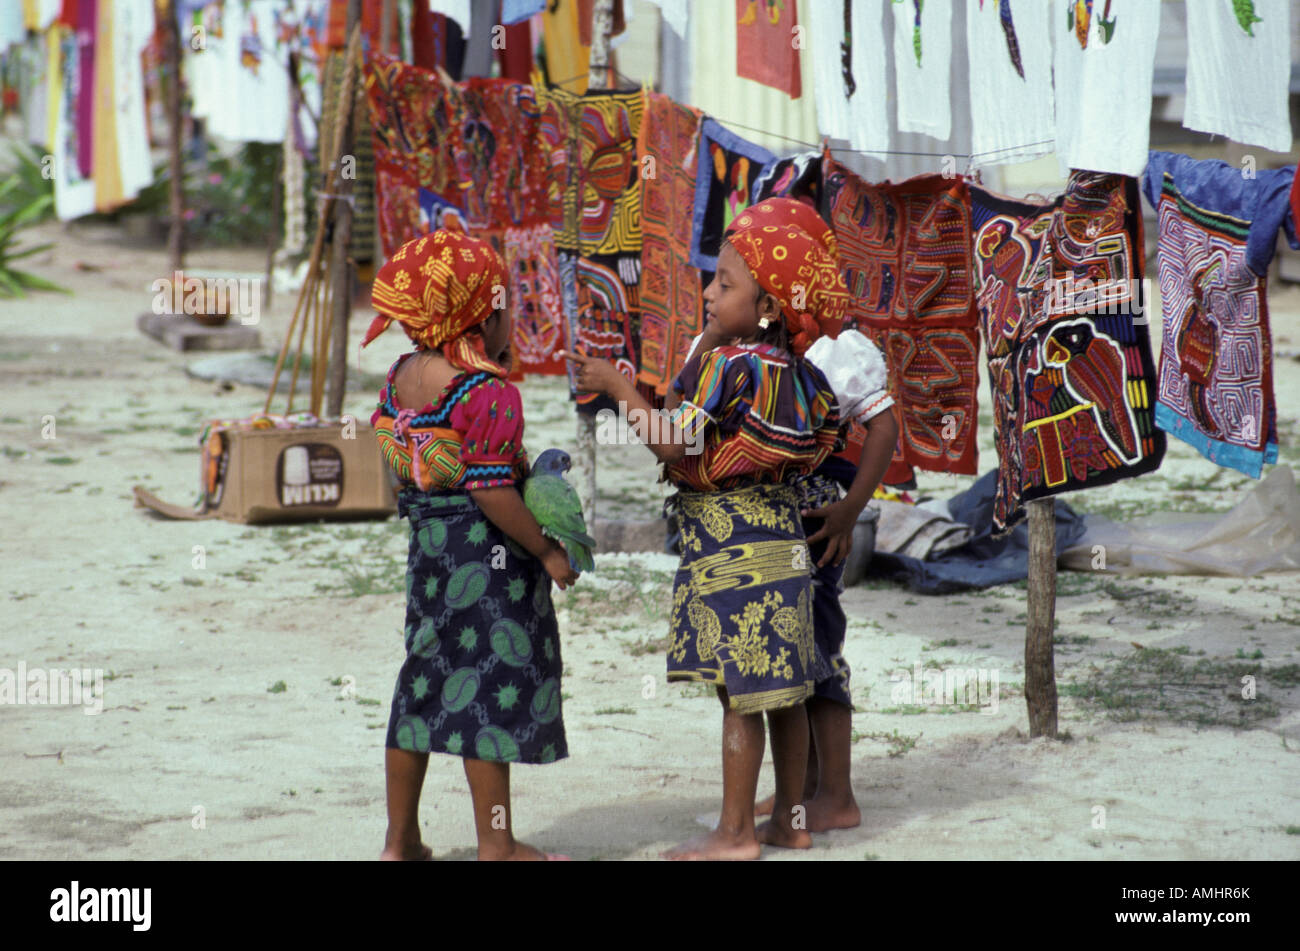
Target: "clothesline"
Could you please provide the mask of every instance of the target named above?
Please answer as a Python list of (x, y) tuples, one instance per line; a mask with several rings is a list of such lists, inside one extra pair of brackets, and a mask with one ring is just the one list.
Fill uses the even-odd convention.
[[(995, 155), (1005, 152), (1014, 153), (1044, 145), (1054, 145), (1053, 140), (1042, 140), (1036, 142), (973, 153), (876, 149), (860, 149), (830, 146), (830, 151), (836, 153), (880, 155), (887, 156), (930, 157), (944, 158), (950, 157), (970, 159)], [(821, 145), (748, 125), (728, 119), (710, 115), (714, 120), (727, 126), (787, 141), (814, 151), (821, 150)], [(612, 70), (617, 78), (634, 87), (638, 85), (635, 80), (610, 65), (594, 65), (590, 70)], [(562, 86), (588, 77), (590, 72), (551, 83), (555, 86)]]

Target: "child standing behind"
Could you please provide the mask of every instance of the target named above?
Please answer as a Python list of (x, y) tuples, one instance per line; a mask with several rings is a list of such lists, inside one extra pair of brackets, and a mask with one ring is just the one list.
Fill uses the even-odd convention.
[(401, 246), (376, 276), (372, 300), (380, 313), (367, 333), (363, 346), (397, 320), (418, 348), (393, 364), (372, 421), (383, 453), (401, 483), (398, 512), (411, 523), (407, 576), (406, 657), (396, 684), (386, 742), (388, 828), (383, 859), (429, 859), (432, 853), (420, 840), (417, 809), (430, 751), (462, 756), (473, 802), (480, 860), (552, 858), (514, 839), (510, 814), (509, 762), (550, 763), (568, 755), (560, 708), (561, 647), (549, 590), (552, 579), (563, 589), (576, 578), (563, 548), (544, 536), (517, 488), (528, 472), (519, 392), (506, 380), (512, 320), (503, 308), (506, 268), (492, 247), (452, 226)]
[[(847, 292), (838, 268), (819, 243), (798, 227), (773, 225), (732, 234), (721, 250), (716, 276), (704, 293), (709, 329), (718, 340), (738, 341), (709, 351), (688, 365), (673, 384), (682, 401), (669, 433), (637, 432), (665, 467), (665, 477), (676, 485), (683, 554), (674, 589), (667, 679), (700, 681), (714, 685), (723, 706), (723, 809), (717, 829), (664, 854), (672, 859), (755, 859), (763, 843), (799, 849), (812, 845), (800, 810), (808, 750), (808, 724), (804, 704), (815, 688), (810, 561), (800, 521), (800, 494), (793, 482), (814, 469), (837, 445), (839, 422), (832, 391), (820, 370), (798, 359), (825, 327), (838, 330), (847, 306)], [(624, 402), (626, 410), (643, 409), (648, 430), (649, 405), (610, 363), (571, 353), (562, 354), (577, 363), (577, 386)], [(755, 828), (754, 800), (765, 743), (763, 714), (771, 732), (776, 774), (776, 802), (771, 821)], [(684, 445), (704, 433), (703, 452), (688, 456)]]
[[(835, 393), (842, 423), (859, 422), (866, 427), (866, 437), (855, 469), (839, 457), (830, 457), (803, 482), (803, 525), (813, 560), (814, 665), (815, 693), (807, 702), (810, 735), (808, 767), (803, 793), (808, 831), (817, 832), (860, 825), (860, 813), (851, 785), (852, 702), (849, 688), (850, 668), (843, 656), (847, 621), (839, 599), (844, 560), (851, 549), (853, 528), (890, 462), (898, 436), (898, 425), (889, 409), (894, 402), (887, 392), (887, 370), (881, 351), (856, 329), (822, 336), (808, 350), (805, 358), (825, 374)], [(787, 198), (772, 198), (748, 209), (729, 226), (733, 231), (768, 224), (791, 224), (808, 232), (838, 264), (838, 243), (833, 232), (812, 206)], [(758, 816), (770, 814), (775, 802), (770, 797), (755, 808)], [(841, 498), (840, 482), (848, 489)]]

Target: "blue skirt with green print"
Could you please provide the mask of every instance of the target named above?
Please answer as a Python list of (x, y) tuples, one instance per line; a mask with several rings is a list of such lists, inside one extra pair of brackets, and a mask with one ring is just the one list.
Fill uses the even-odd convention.
[(495, 762), (548, 763), (568, 756), (561, 712), (561, 661), (558, 628), (550, 594), (551, 581), (540, 562), (505, 536), (462, 491), (424, 492), (408, 487), (399, 493), (399, 513), (410, 520), (405, 637), (407, 656), (399, 674), (391, 708), (386, 747), (420, 753), (439, 752)]

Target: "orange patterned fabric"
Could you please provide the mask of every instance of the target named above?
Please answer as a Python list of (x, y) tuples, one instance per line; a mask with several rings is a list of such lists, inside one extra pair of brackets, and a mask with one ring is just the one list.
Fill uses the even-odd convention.
[(456, 221), (437, 231), (401, 245), (376, 276), (371, 300), (378, 313), (362, 342), (364, 347), (397, 319), (408, 336), (421, 347), (437, 348), (460, 337), (505, 305), (504, 295), (508, 280), (504, 261), (488, 242), (467, 236)]
[[(834, 237), (812, 209), (808, 209), (820, 224), (820, 228), (806, 220), (807, 213), (797, 210), (806, 206), (789, 199), (769, 199), (749, 209), (737, 219), (727, 239), (744, 261), (758, 285), (778, 300), (791, 336), (790, 345), (796, 356), (801, 356), (821, 334), (837, 336), (849, 306), (848, 292), (834, 252)], [(793, 222), (797, 215), (817, 232), (813, 234)]]

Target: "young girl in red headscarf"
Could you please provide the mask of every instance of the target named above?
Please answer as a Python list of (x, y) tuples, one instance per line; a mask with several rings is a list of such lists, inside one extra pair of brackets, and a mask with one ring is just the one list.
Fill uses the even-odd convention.
[(407, 577), (406, 656), (396, 684), (386, 743), (388, 827), (384, 859), (430, 859), (419, 833), (418, 807), (429, 751), (461, 756), (472, 796), (480, 860), (551, 858), (513, 838), (509, 785), (509, 763), (549, 763), (568, 756), (561, 714), (559, 633), (549, 591), (552, 579), (563, 589), (577, 578), (562, 547), (544, 536), (517, 488), (528, 473), (519, 391), (507, 381), (511, 320), (505, 308), (507, 277), (503, 262), (488, 242), (470, 238), (454, 225), (402, 245), (376, 276), (372, 300), (378, 312), (363, 346), (397, 320), (417, 347), (393, 364), (372, 421), (384, 456), (400, 482), (399, 513), (411, 522)]
[[(829, 329), (806, 350), (806, 358), (824, 373), (835, 392), (842, 424), (855, 422), (865, 426), (866, 436), (855, 467), (838, 456), (830, 457), (801, 484), (803, 491), (803, 524), (813, 562), (815, 674), (814, 694), (807, 702), (810, 731), (808, 766), (803, 795), (808, 829), (811, 833), (860, 825), (860, 812), (851, 785), (852, 700), (849, 687), (850, 669), (843, 655), (847, 623), (839, 598), (844, 562), (851, 548), (854, 526), (890, 462), (898, 436), (897, 422), (888, 410), (894, 403), (887, 391), (887, 371), (883, 355), (871, 341), (857, 331)], [(820, 243), (830, 257), (838, 261), (838, 242), (833, 232), (812, 206), (789, 198), (771, 198), (749, 208), (732, 223), (729, 230), (742, 230), (766, 224), (790, 224), (801, 228)], [(704, 352), (721, 342), (705, 331), (694, 345), (687, 363), (697, 350)], [(757, 816), (770, 815), (775, 803), (771, 796), (756, 807)], [(841, 484), (848, 492), (841, 497)]]
[[(574, 353), (562, 354), (577, 363), (577, 385), (645, 411), (637, 432), (665, 467), (665, 477), (675, 484), (683, 553), (675, 584), (668, 666), (669, 681), (692, 680), (713, 684), (723, 705), (723, 808), (718, 828), (665, 854), (673, 859), (754, 859), (764, 844), (805, 849), (812, 844), (801, 804), (809, 741), (805, 702), (814, 692), (811, 562), (800, 522), (801, 493), (796, 483), (837, 447), (840, 427), (834, 395), (822, 372), (799, 358), (826, 327), (838, 331), (849, 299), (836, 263), (813, 237), (794, 225), (775, 223), (732, 233), (720, 252), (716, 274), (704, 295), (710, 333), (722, 344), (692, 360), (673, 383), (680, 401), (667, 435), (648, 424), (649, 406), (611, 364)], [(754, 800), (765, 743), (763, 714), (771, 732), (776, 774), (776, 799), (771, 821), (755, 827)]]

